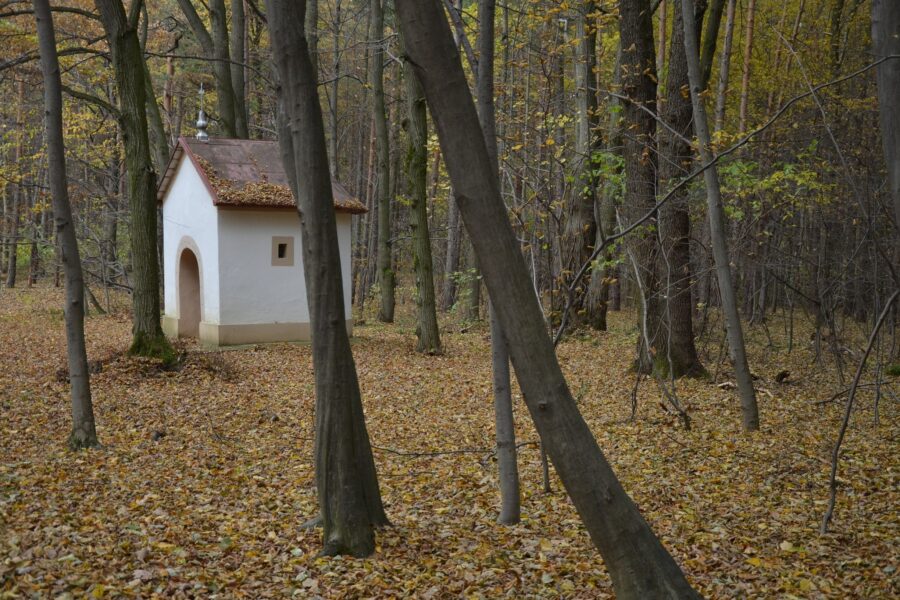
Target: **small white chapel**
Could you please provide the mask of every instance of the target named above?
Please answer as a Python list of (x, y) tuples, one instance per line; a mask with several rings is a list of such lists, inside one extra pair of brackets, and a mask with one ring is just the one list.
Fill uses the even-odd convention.
[[(195, 337), (205, 347), (277, 342), (309, 341), (310, 329), (301, 247), (300, 218), (283, 169), (278, 142), (212, 138), (201, 128), (196, 139), (180, 138), (159, 185), (158, 198), (162, 208), (164, 249), (164, 331), (171, 337)], [(339, 182), (332, 181), (348, 332), (352, 331), (351, 304), (351, 216), (367, 211)]]

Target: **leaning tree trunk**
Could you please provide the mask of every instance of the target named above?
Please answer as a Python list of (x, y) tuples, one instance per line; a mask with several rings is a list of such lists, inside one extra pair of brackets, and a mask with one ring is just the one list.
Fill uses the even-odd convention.
[(378, 208), (378, 228), (377, 269), (381, 300), (378, 317), (381, 322), (393, 322), (395, 301), (395, 280), (392, 265), (390, 167), (389, 134), (385, 110), (385, 100), (383, 70), (385, 54), (383, 0), (369, 0), (372, 13), (370, 40), (375, 46), (371, 64), (370, 83), (372, 87), (373, 109), (376, 135), (377, 169), (376, 191)]
[[(649, 0), (620, 0), (620, 41), (622, 48), (622, 92), (627, 98), (624, 107), (625, 153), (625, 213), (631, 221), (637, 220), (655, 206), (657, 166), (655, 134), (657, 125), (655, 121), (657, 85), (655, 66), (652, 19)], [(649, 373), (653, 368), (653, 356), (659, 319), (657, 260), (659, 249), (655, 235), (648, 227), (644, 227), (629, 241), (634, 261), (638, 288), (644, 299), (639, 305), (638, 323), (641, 334), (638, 339), (638, 354), (636, 366), (639, 371)]]
[[(680, 188), (659, 211), (659, 230), (661, 242), (660, 285), (665, 292), (657, 351), (653, 358), (655, 372), (666, 377), (681, 377), (687, 375), (701, 375), (705, 372), (695, 349), (693, 327), (693, 305), (691, 297), (691, 256), (690, 249), (691, 231), (687, 188)], [(681, 13), (675, 9), (669, 56), (664, 105), (661, 110), (661, 119), (668, 125), (659, 132), (659, 147), (660, 157), (659, 172), (661, 193), (669, 185), (675, 185), (690, 169), (693, 154), (688, 140), (692, 138), (692, 111), (690, 99), (683, 93), (688, 84), (688, 78)]]
[(406, 170), (411, 201), (410, 214), (413, 242), (413, 257), (417, 296), (417, 351), (430, 354), (440, 354), (441, 348), (436, 310), (431, 244), (428, 226), (427, 200), (427, 115), (424, 94), (418, 81), (407, 65), (404, 69), (408, 109)]
[(900, 24), (900, 4), (895, 0), (873, 0), (872, 15), (872, 27), (873, 55), (876, 60), (889, 56), (894, 57), (878, 65), (876, 73), (882, 141), (888, 175), (889, 185), (893, 202), (896, 228), (900, 228), (900, 91)]
[(162, 331), (160, 320), (160, 295), (157, 239), (156, 174), (151, 156), (148, 134), (144, 71), (141, 66), (144, 60), (137, 33), (137, 15), (126, 16), (121, 0), (95, 0), (111, 51), (113, 67), (120, 100), (120, 121), (124, 142), (131, 216), (131, 246), (133, 269), (133, 340), (129, 353), (171, 359), (172, 351)]
[(580, 413), (564, 379), (513, 229), (510, 225), (462, 66), (439, 0), (396, 0), (395, 5), (410, 61), (423, 86), (454, 187), (456, 201), (476, 251), (497, 317), (507, 338), (510, 354), (527, 406), (557, 471), (593, 540), (602, 553), (619, 598), (694, 598), (698, 597), (618, 481)]
[(67, 354), (72, 407), (73, 425), (68, 444), (74, 449), (98, 446), (92, 403), (84, 333), (84, 283), (79, 253), (68, 195), (63, 132), (61, 82), (53, 22), (48, 0), (33, 0), (43, 78), (46, 132), (50, 187), (55, 225), (60, 246), (65, 275), (66, 300), (65, 311)]
[(742, 408), (743, 427), (745, 431), (759, 430), (759, 419), (757, 403), (747, 360), (741, 323), (737, 308), (726, 242), (726, 229), (717, 169), (712, 163), (713, 159), (707, 116), (702, 94), (703, 90), (698, 55), (697, 36), (693, 21), (694, 9), (693, 0), (682, 0), (684, 42), (693, 108), (694, 128), (698, 141), (702, 163), (710, 166), (704, 170), (709, 217), (710, 232), (723, 311), (725, 318), (730, 353), (734, 366)]
[(345, 305), (331, 182), (322, 116), (317, 90), (317, 77), (313, 71), (303, 28), (305, 3), (291, 0), (267, 0), (268, 24), (279, 79), (279, 138), (285, 170), (297, 201), (301, 228), (305, 278), (312, 331), (313, 360), (316, 384), (316, 477), (324, 534), (323, 555), (346, 554), (365, 557), (374, 551), (374, 527), (388, 524), (380, 495), (375, 467), (365, 423), (357, 375), (345, 323)]

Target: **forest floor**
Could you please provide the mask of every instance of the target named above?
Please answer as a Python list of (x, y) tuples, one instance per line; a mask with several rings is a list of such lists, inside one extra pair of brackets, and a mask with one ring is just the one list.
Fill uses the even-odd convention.
[[(37, 289), (1, 290), (0, 311), (0, 597), (243, 597), (612, 598), (611, 581), (557, 478), (544, 494), (536, 436), (519, 395), (516, 399), (523, 523), (509, 528), (495, 523), (498, 505), (488, 336), (483, 325), (464, 332), (447, 319), (443, 356), (416, 355), (410, 302), (402, 306), (398, 325), (358, 324), (353, 345), (384, 501), (393, 526), (378, 533), (376, 554), (369, 559), (317, 558), (321, 533), (300, 528), (316, 511), (312, 453), (314, 391), (309, 346), (278, 345), (205, 353), (187, 345), (181, 367), (166, 371), (151, 361), (126, 357), (130, 328), (127, 307), (86, 320), (89, 358), (102, 363), (91, 379), (101, 450), (72, 453), (64, 445), (70, 428), (61, 291)], [(762, 431), (743, 435), (736, 392), (709, 381), (678, 381), (677, 396), (691, 414), (690, 432), (664, 406), (655, 381), (640, 384), (636, 419), (629, 421), (635, 376), (628, 371), (636, 334), (633, 314), (615, 313), (610, 332), (573, 338), (560, 345), (559, 357), (581, 409), (624, 486), (693, 583), (708, 598), (898, 598), (898, 419), (896, 397), (883, 396), (876, 425), (872, 389), (862, 389), (844, 446), (838, 502), (830, 534), (817, 532), (826, 506), (830, 456), (842, 414), (843, 401), (819, 403), (848, 386), (856, 360), (847, 355), (847, 384), (839, 383), (834, 365), (815, 366), (806, 329), (798, 322), (790, 354), (781, 315), (770, 321), (771, 345), (763, 328), (749, 329), (751, 366), (758, 379)], [(714, 367), (720, 353), (718, 337), (707, 344), (706, 365), (723, 383), (732, 380), (726, 366)], [(785, 384), (773, 381), (782, 369), (791, 372)]]

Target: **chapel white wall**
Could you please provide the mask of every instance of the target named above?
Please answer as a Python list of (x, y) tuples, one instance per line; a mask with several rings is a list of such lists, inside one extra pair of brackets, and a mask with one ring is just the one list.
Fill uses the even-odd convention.
[(185, 237), (192, 238), (199, 251), (198, 262), (200, 266), (201, 288), (201, 322), (220, 323), (219, 261), (218, 244), (218, 212), (201, 177), (189, 159), (183, 155), (177, 168), (163, 205), (164, 251), (164, 311), (167, 316), (178, 317), (177, 284), (178, 251)]
[[(309, 323), (309, 318), (302, 260), (299, 217), (296, 211), (232, 209), (219, 209), (219, 250), (221, 309), (221, 324), (302, 323)], [(272, 266), (272, 240), (274, 236), (293, 236), (293, 266)]]

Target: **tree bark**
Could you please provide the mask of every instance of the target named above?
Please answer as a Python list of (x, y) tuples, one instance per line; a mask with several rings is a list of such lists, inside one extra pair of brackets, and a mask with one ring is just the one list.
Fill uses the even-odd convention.
[[(514, 524), (520, 522), (520, 497), (515, 438), (508, 349), (500, 324), (488, 301), (489, 309), (496, 439), (501, 507), (498, 521), (503, 524)], [(496, 0), (479, 0), (478, 10), (479, 20), (478, 46), (479, 56), (477, 79), (478, 115), (493, 173), (499, 179), (499, 165), (494, 98), (495, 20)]]
[(890, 190), (894, 208), (895, 225), (900, 230), (900, 92), (900, 57), (900, 16), (900, 3), (893, 0), (873, 0), (872, 15), (872, 27), (873, 55), (876, 60), (889, 56), (895, 57), (878, 65), (876, 73), (881, 134)]
[[(649, 0), (620, 0), (620, 37), (622, 48), (622, 93), (628, 98), (624, 106), (625, 147), (624, 152), (626, 185), (625, 196), (626, 214), (631, 222), (642, 216), (656, 205), (657, 169), (656, 146), (656, 123), (655, 119), (657, 86), (653, 38), (652, 17)], [(653, 368), (653, 356), (659, 324), (659, 311), (657, 263), (659, 248), (654, 230), (648, 226), (637, 232), (628, 243), (636, 263), (636, 276), (645, 301), (639, 303), (638, 325), (642, 334), (638, 338), (638, 355), (636, 367), (640, 372), (649, 373)]]
[[(562, 239), (560, 244), (563, 255), (563, 272), (568, 274), (564, 286), (569, 287), (571, 278), (592, 255), (597, 234), (596, 211), (596, 179), (593, 174), (595, 167), (593, 156), (598, 119), (595, 81), (596, 51), (596, 31), (594, 15), (597, 9), (595, 0), (586, 0), (580, 6), (576, 17), (577, 55), (575, 62), (575, 78), (577, 105), (577, 118), (576, 159), (574, 167), (576, 178)], [(595, 307), (589, 301), (590, 281), (595, 277), (603, 277), (599, 269), (596, 276), (591, 268), (590, 275), (582, 278), (575, 291), (570, 312), (570, 321), (575, 328), (583, 325), (596, 326)]]
[(499, 323), (507, 338), (510, 354), (523, 394), (538, 431), (559, 474), (593, 540), (602, 553), (619, 598), (694, 598), (698, 597), (621, 486), (579, 412), (563, 376), (514, 233), (508, 219), (465, 76), (443, 9), (438, 0), (396, 0), (395, 4), (410, 61), (425, 90), (464, 223), (477, 252)]
[(378, 236), (377, 269), (381, 300), (377, 319), (383, 322), (393, 322), (395, 301), (395, 280), (392, 265), (390, 167), (389, 134), (385, 110), (385, 100), (383, 70), (385, 53), (384, 48), (384, 16), (382, 0), (370, 0), (372, 15), (370, 41), (375, 45), (371, 65), (370, 83), (372, 87), (373, 109), (376, 135), (377, 169), (376, 194), (378, 207)]
[(729, 78), (729, 73), (731, 58), (736, 4), (736, 0), (728, 0), (726, 15), (726, 28), (719, 68), (719, 72), (717, 88), (714, 127), (714, 131), (718, 132), (723, 129), (726, 109), (727, 93)]
[(234, 62), (230, 65), (232, 88), (234, 99), (235, 127), (236, 136), (242, 139), (249, 139), (249, 121), (246, 100), (246, 83), (244, 59), (245, 54), (246, 30), (247, 25), (244, 4), (245, 0), (231, 0), (230, 56)]
[[(713, 63), (718, 39), (718, 35), (722, 17), (726, 2), (731, 0), (712, 0), (709, 6), (709, 9), (701, 44), (700, 55), (702, 82), (705, 90), (708, 86), (711, 76)], [(702, 13), (706, 11), (702, 5), (698, 5), (699, 12), (698, 27), (702, 22)], [(673, 44), (674, 42), (674, 36), (677, 26), (673, 25)], [(675, 15), (680, 12), (676, 6)]]
[(144, 60), (137, 33), (137, 15), (134, 11), (138, 2), (132, 3), (132, 14), (127, 17), (121, 0), (95, 0), (111, 51), (112, 61), (120, 102), (120, 125), (124, 141), (131, 216), (131, 245), (133, 269), (133, 340), (129, 353), (171, 360), (174, 356), (160, 326), (160, 296), (157, 242), (156, 175), (151, 157), (147, 124), (145, 74), (141, 66)]
[[(659, 211), (659, 228), (661, 244), (660, 287), (665, 290), (658, 344), (653, 358), (655, 373), (665, 377), (676, 377), (702, 375), (705, 371), (699, 359), (694, 342), (691, 290), (692, 279), (690, 246), (691, 232), (687, 188), (681, 188)], [(692, 109), (688, 89), (688, 77), (681, 12), (675, 9), (665, 90), (666, 97), (660, 117), (668, 127), (660, 128), (659, 139), (660, 162), (659, 167), (660, 191), (665, 190), (667, 185), (675, 185), (690, 169), (693, 156), (689, 141), (692, 137)]]
[(739, 114), (739, 133), (745, 133), (747, 125), (750, 84), (750, 76), (751, 56), (753, 44), (755, 9), (756, 0), (748, 0), (744, 45), (743, 68), (741, 87)]
[(33, 0), (39, 45), (41, 68), (43, 77), (46, 133), (50, 188), (57, 236), (60, 246), (65, 275), (66, 300), (65, 309), (67, 352), (73, 424), (68, 443), (73, 450), (99, 446), (93, 412), (84, 331), (84, 284), (79, 253), (68, 195), (63, 131), (61, 83), (54, 28), (48, 0)]
[(444, 270), (444, 281), (442, 289), (441, 310), (448, 311), (452, 309), (456, 302), (458, 286), (458, 276), (460, 255), (461, 227), (458, 208), (452, 200), (448, 202), (447, 215), (447, 240)]
[(419, 83), (409, 66), (405, 64), (404, 69), (408, 110), (406, 170), (411, 203), (410, 214), (413, 242), (413, 260), (417, 295), (416, 299), (417, 309), (417, 351), (429, 354), (440, 354), (441, 348), (436, 310), (431, 244), (428, 225), (427, 203), (427, 118), (425, 98)]
[(297, 201), (301, 227), (304, 270), (312, 331), (313, 360), (316, 384), (316, 477), (324, 534), (323, 555), (348, 554), (366, 557), (374, 551), (374, 527), (387, 524), (380, 495), (375, 467), (365, 423), (356, 371), (345, 323), (345, 307), (330, 175), (322, 115), (317, 90), (317, 77), (313, 71), (303, 28), (305, 3), (291, 0), (267, 0), (268, 26), (279, 79), (279, 138), (285, 170)]
[(237, 137), (234, 89), (232, 79), (225, 0), (209, 0), (209, 17), (212, 33), (208, 31), (190, 0), (177, 0), (189, 25), (205, 54), (212, 64), (217, 90), (216, 96), (218, 117), (225, 137), (233, 138)]
[[(717, 169), (714, 164), (704, 170), (711, 238), (731, 357), (733, 362), (741, 401), (743, 426), (745, 431), (759, 430), (759, 419), (757, 403), (747, 360), (741, 323), (737, 308), (726, 242), (726, 229)], [(711, 164), (713, 157), (705, 105), (701, 95), (703, 91), (698, 56), (696, 31), (693, 25), (693, 0), (682, 0), (684, 42), (693, 108), (694, 124), (703, 164)]]

